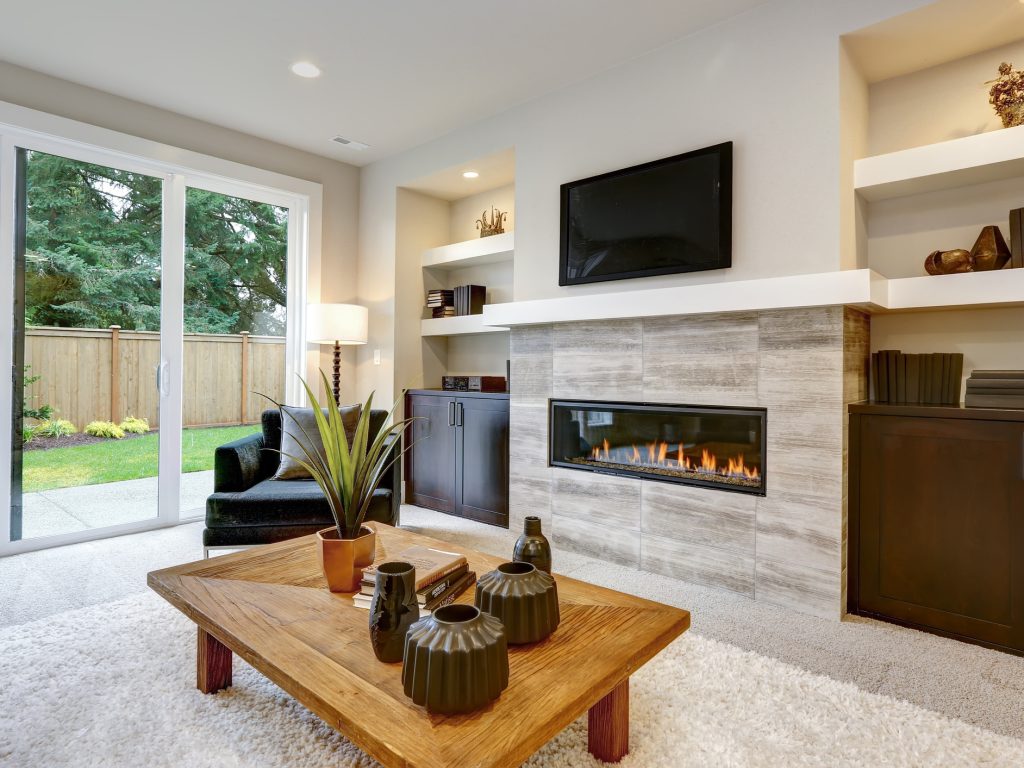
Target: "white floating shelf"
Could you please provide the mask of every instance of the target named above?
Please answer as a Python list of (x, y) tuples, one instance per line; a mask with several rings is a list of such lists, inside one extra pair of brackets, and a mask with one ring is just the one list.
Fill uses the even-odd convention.
[(422, 267), (435, 269), (452, 270), (479, 265), (506, 262), (513, 258), (514, 242), (514, 232), (508, 232), (501, 234), (438, 247), (425, 251), (422, 257)]
[(856, 189), (866, 200), (874, 201), (965, 186), (1020, 176), (1024, 176), (1024, 126), (1018, 126), (857, 160), (854, 164), (854, 184)]
[(1024, 269), (1005, 269), (1003, 270), (960, 274), (893, 279), (887, 281), (887, 298), (884, 307), (890, 311), (899, 311), (933, 309), (962, 309), (977, 307), (1024, 305)]
[[(425, 337), (432, 336), (445, 336), (466, 335), (508, 332), (508, 327), (498, 327), (483, 324), (485, 315), (478, 314), (443, 318), (429, 318), (421, 320), (421, 335)], [(487, 310), (487, 304), (483, 309)]]
[(885, 306), (886, 297), (885, 278), (868, 269), (705, 284), (504, 303), (484, 306), (483, 321), (491, 325), (508, 326), (580, 321), (763, 310), (836, 305), (858, 305), (869, 309)]

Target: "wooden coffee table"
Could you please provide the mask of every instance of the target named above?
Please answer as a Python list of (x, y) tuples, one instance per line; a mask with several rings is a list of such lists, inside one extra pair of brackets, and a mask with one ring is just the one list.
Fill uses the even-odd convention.
[[(548, 639), (534, 645), (509, 647), (510, 683), (499, 699), (480, 711), (458, 716), (430, 715), (403, 694), (400, 665), (377, 662), (369, 643), (368, 612), (353, 606), (351, 596), (330, 593), (321, 574), (311, 536), (149, 573), (148, 584), (198, 625), (197, 686), (208, 694), (231, 685), (232, 651), (384, 765), (441, 768), (447, 766), (516, 766), (589, 709), (589, 750), (597, 758), (615, 763), (628, 752), (628, 677), (689, 627), (689, 612), (557, 575), (562, 624)], [(480, 575), (494, 569), (503, 559), (384, 525), (373, 525), (377, 531), (377, 562), (392, 559), (414, 543), (465, 553), (472, 569)], [(460, 602), (473, 603), (473, 589), (460, 596)]]

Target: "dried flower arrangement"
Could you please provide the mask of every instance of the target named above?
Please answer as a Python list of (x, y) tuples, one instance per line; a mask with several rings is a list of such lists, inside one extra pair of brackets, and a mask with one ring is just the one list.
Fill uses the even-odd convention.
[(1012, 127), (1024, 124), (1024, 70), (1013, 70), (1012, 64), (1004, 62), (999, 65), (999, 78), (987, 82), (992, 84), (989, 101), (1002, 121), (1004, 128)]

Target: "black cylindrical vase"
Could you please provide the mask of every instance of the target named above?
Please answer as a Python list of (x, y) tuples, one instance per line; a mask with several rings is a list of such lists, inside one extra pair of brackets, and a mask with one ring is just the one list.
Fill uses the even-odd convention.
[(524, 532), (515, 542), (512, 560), (518, 562), (524, 562), (531, 563), (539, 570), (550, 574), (552, 565), (551, 548), (547, 538), (541, 533), (541, 518), (534, 516), (527, 516), (524, 521)]
[(505, 630), (500, 621), (470, 605), (456, 603), (438, 609), (414, 625), (407, 634), (402, 674), (403, 688), (406, 695), (432, 713), (449, 714), (468, 712), (480, 708), (498, 697), (509, 683), (508, 653)]
[(505, 627), (508, 644), (522, 644), (538, 642), (552, 633), (560, 623), (560, 616), (557, 589), (554, 579), (531, 564), (522, 562), (511, 562), (499, 565), (497, 569), (479, 578), (476, 588), (475, 605), (483, 611), (501, 620)]
[(386, 562), (377, 567), (375, 588), (370, 607), (369, 624), (371, 643), (377, 658), (383, 662), (400, 662), (403, 658), (405, 639), (409, 627), (419, 619), (419, 608), (415, 587), (415, 567), (405, 562)]

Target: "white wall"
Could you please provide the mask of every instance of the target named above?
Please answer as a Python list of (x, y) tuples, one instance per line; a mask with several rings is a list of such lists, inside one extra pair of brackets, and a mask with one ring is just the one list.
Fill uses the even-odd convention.
[[(777, 0), (587, 80), (363, 169), (361, 188), (360, 296), (372, 303), (371, 330), (375, 344), (394, 348), (396, 334), (419, 332), (392, 323), (395, 271), (414, 267), (395, 259), (393, 189), (437, 170), (512, 146), (516, 149), (516, 241), (514, 293), (517, 300), (834, 270), (840, 267), (839, 35), (924, 4), (919, 0)], [(563, 288), (557, 286), (560, 183), (727, 140), (735, 141), (733, 269), (723, 271)], [(385, 369), (372, 366), (366, 353), (359, 358), (359, 390), (392, 388), (397, 384)]]
[(998, 77), (998, 65), (1004, 61), (1012, 62), (1018, 70), (1024, 67), (1024, 40), (906, 75), (872, 84), (869, 91), (869, 109), (868, 154), (875, 155), (1000, 129), (1003, 125), (988, 102), (989, 81)]
[[(322, 256), (320, 264), (310, 264), (309, 301), (356, 301), (356, 283), (359, 168), (136, 102), (0, 61), (0, 100), (169, 145), (319, 183), (323, 190)], [(352, 396), (355, 389), (354, 348), (343, 348), (342, 390)], [(320, 365), (329, 372), (332, 365), (332, 351), (323, 348)]]
[(479, 238), (479, 232), (475, 223), (485, 210), (489, 219), (492, 208), (509, 213), (503, 227), (507, 233), (515, 230), (515, 185), (507, 185), (502, 187), (469, 196), (451, 203), (451, 236), (453, 243)]

